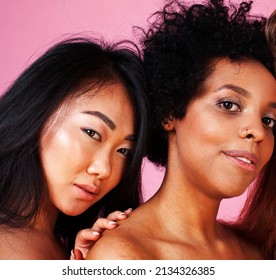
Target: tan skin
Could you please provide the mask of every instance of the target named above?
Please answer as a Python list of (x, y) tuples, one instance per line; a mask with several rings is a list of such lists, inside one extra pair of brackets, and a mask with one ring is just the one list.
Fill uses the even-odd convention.
[(243, 193), (265, 165), (272, 154), (274, 143), (273, 129), (276, 118), (276, 86), (275, 79), (265, 67), (256, 61), (252, 60), (233, 63), (226, 59), (222, 59), (215, 62), (215, 69), (207, 79), (204, 85), (200, 96), (193, 99), (189, 105), (185, 116), (181, 119), (171, 119), (163, 128), (168, 131), (169, 147), (168, 162), (164, 180), (158, 192), (148, 201), (132, 212), (129, 218), (119, 223), (120, 225), (112, 231), (104, 232), (103, 237), (96, 243), (88, 254), (87, 259), (220, 259), (261, 259), (260, 251), (237, 235), (229, 228), (216, 219), (220, 203), (223, 198), (235, 197)]
[[(56, 221), (60, 211), (68, 215), (78, 215), (82, 213), (108, 193), (120, 182), (129, 163), (129, 156), (134, 147), (134, 119), (133, 106), (129, 96), (123, 85), (117, 82), (97, 91), (91, 89), (67, 103), (61, 105), (58, 111), (48, 122), (42, 134), (40, 146), (40, 154), (47, 181), (49, 197), (46, 197), (32, 229), (10, 229), (0, 226), (0, 259), (38, 259), (42, 260), (68, 259), (64, 247), (56, 236), (54, 230)], [(113, 213), (106, 219), (100, 220), (88, 231), (101, 233), (105, 228), (110, 229), (117, 225), (109, 220), (118, 220), (126, 218), (128, 211), (124, 214), (118, 211)], [(90, 245), (99, 238), (99, 234), (91, 234)], [(76, 249), (82, 250), (82, 240), (78, 239)], [(74, 160), (70, 160), (73, 154)], [(87, 254), (84, 249), (83, 254)]]
[[(62, 245), (59, 241), (54, 235), (43, 232), (45, 231), (35, 230), (30, 231), (26, 230), (21, 230), (21, 232), (16, 231), (14, 232), (1, 232), (1, 244), (0, 248), (2, 253), (1, 254), (1, 259), (5, 259), (10, 260), (12, 259), (17, 260), (44, 259), (42, 260), (68, 259), (68, 257), (64, 251)], [(44, 249), (47, 248), (47, 250)]]
[[(11, 229), (1, 228), (0, 234), (1, 238), (0, 239), (6, 242), (0, 242), (0, 250), (6, 255), (0, 258), (7, 259), (21, 259), (19, 260), (27, 259), (47, 259), (51, 260), (58, 259), (68, 259), (68, 255), (64, 251), (64, 246), (59, 239), (55, 236), (51, 230), (46, 231), (41, 229), (24, 230), (16, 231), (18, 230), (11, 231)], [(86, 257), (89, 250), (100, 237), (102, 232), (113, 229), (117, 226), (117, 221), (127, 218), (129, 213), (133, 210), (129, 209), (124, 212), (116, 211), (108, 215), (107, 218), (99, 218), (91, 228), (80, 231), (76, 239), (74, 251), (72, 249), (70, 260), (78, 259), (83, 259)]]

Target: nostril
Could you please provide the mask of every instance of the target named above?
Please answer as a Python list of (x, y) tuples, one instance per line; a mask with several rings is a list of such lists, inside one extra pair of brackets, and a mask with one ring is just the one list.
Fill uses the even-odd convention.
[(255, 139), (254, 135), (252, 134), (248, 134), (246, 137), (246, 138), (251, 139)]

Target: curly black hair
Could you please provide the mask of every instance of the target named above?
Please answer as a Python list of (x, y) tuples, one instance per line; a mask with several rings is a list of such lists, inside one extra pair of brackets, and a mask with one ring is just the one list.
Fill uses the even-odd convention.
[(170, 117), (177, 118), (182, 118), (191, 99), (195, 97), (203, 83), (211, 72), (214, 60), (218, 58), (227, 57), (232, 60), (255, 59), (267, 67), (271, 73), (275, 74), (273, 68), (273, 58), (266, 41), (264, 33), (264, 28), (266, 21), (266, 17), (249, 15), (253, 1), (243, 2), (238, 5), (231, 4), (227, 6), (220, 0), (210, 0), (205, 3), (187, 6), (183, 1), (173, 1), (165, 5), (163, 9), (153, 14), (149, 19), (150, 26), (147, 31), (143, 30), (142, 47), (148, 79), (151, 120), (151, 138), (148, 153), (148, 158), (157, 165), (165, 166), (167, 162), (168, 145), (167, 140), (167, 135), (162, 126)]

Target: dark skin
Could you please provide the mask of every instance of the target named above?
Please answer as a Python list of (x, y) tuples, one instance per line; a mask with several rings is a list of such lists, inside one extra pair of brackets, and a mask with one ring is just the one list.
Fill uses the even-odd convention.
[(261, 254), (255, 246), (237, 235), (233, 230), (216, 219), (221, 200), (242, 194), (261, 171), (272, 155), (274, 144), (273, 128), (275, 127), (276, 112), (274, 106), (276, 102), (276, 89), (275, 78), (262, 64), (254, 60), (242, 61), (238, 63), (233, 63), (226, 58), (215, 62), (214, 70), (204, 83), (201, 95), (191, 101), (187, 108), (185, 116), (181, 119), (171, 119), (163, 126), (168, 134), (169, 149), (167, 166), (164, 180), (158, 192), (149, 200), (134, 211), (127, 220), (120, 222), (120, 226), (111, 231), (106, 231), (101, 239), (93, 246), (86, 259), (231, 259), (262, 259)]

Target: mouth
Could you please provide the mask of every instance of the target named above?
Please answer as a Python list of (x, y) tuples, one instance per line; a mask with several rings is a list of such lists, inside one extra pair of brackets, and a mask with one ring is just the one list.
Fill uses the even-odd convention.
[(84, 200), (91, 201), (95, 199), (95, 197), (99, 195), (100, 193), (100, 188), (98, 186), (90, 185), (78, 184), (74, 184), (74, 185), (78, 192), (78, 194), (82, 200)]
[(250, 164), (254, 164), (252, 161), (246, 158), (242, 157), (236, 157), (237, 159)]
[(255, 172), (257, 167), (258, 159), (256, 155), (250, 152), (244, 151), (237, 151), (233, 150), (231, 151), (224, 151), (224, 153), (228, 159), (229, 158), (232, 162), (234, 162), (236, 166), (246, 171), (251, 171)]

